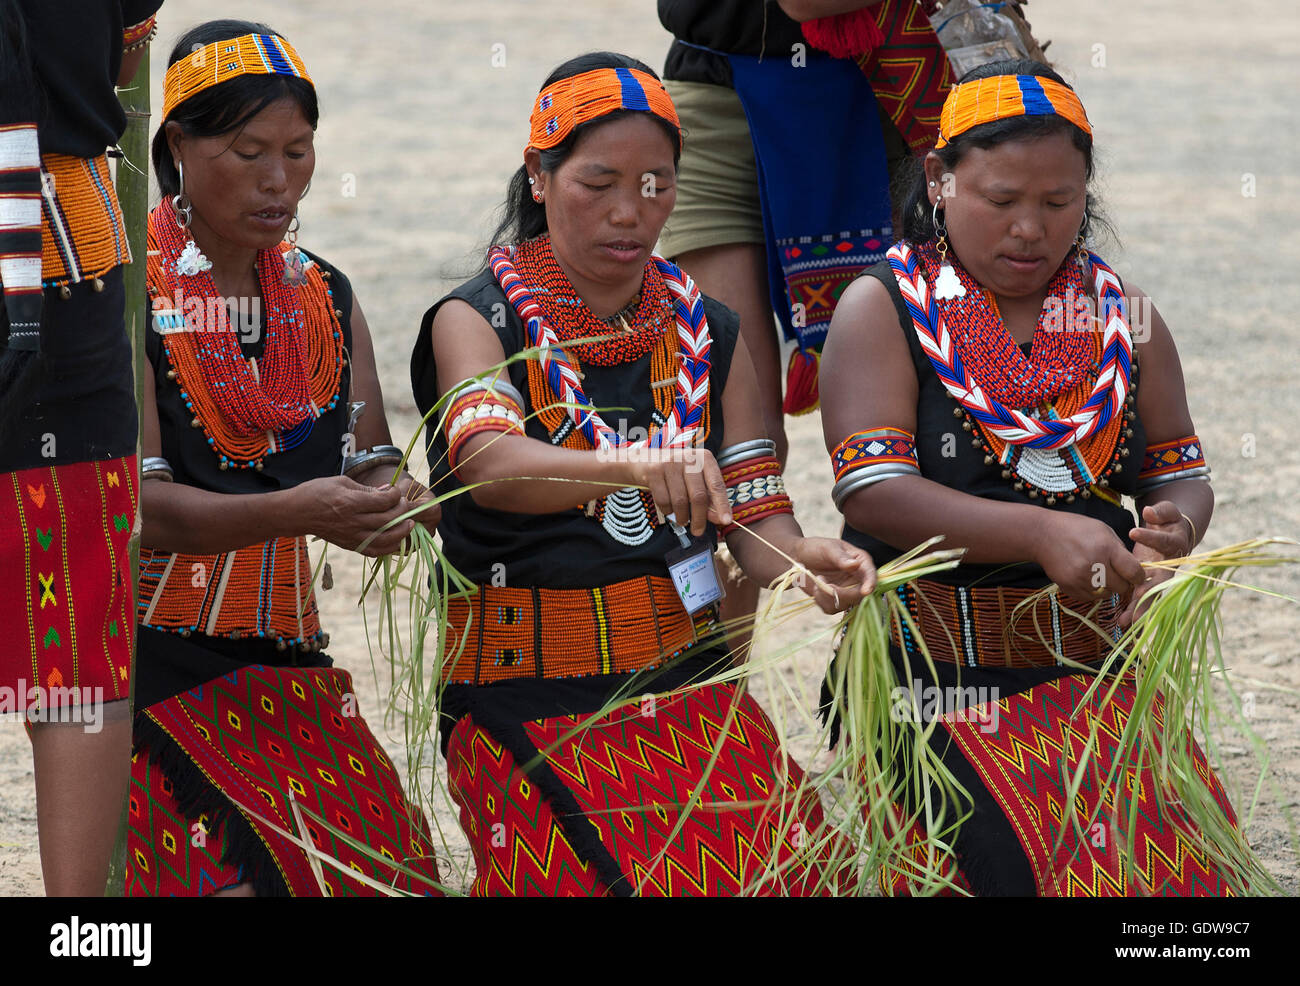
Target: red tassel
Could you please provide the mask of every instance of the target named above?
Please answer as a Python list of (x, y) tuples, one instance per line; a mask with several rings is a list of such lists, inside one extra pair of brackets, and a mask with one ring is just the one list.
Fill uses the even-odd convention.
[(801, 24), (803, 35), (811, 45), (826, 52), (835, 57), (855, 59), (883, 44), (884, 36), (875, 18), (868, 10), (862, 9), (807, 21)]
[(796, 349), (791, 355), (787, 373), (786, 392), (783, 404), (783, 413), (791, 415), (802, 415), (817, 410), (819, 403), (818, 375), (819, 371), (819, 355), (816, 351)]

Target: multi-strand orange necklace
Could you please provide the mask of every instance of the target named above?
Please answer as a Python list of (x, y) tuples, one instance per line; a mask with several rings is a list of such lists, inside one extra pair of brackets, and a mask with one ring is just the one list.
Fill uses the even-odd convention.
[(257, 270), (263, 299), (265, 343), (261, 362), (243, 356), (238, 335), (230, 326), (226, 307), (209, 273), (180, 274), (175, 263), (188, 242), (177, 225), (170, 204), (165, 201), (151, 212), (148, 231), (148, 284), (153, 303), (153, 325), (162, 334), (164, 351), (171, 367), (167, 376), (177, 380), (193, 427), (202, 428), (222, 468), (262, 468), (265, 456), (295, 447), (308, 437), (317, 418), (337, 405), (343, 357), (342, 312), (335, 310), (326, 274), (309, 261), (301, 286), (287, 285), (283, 276), (288, 243), (258, 253)]
[[(1119, 499), (1109, 488), (1111, 474), (1122, 470), (1121, 460), (1129, 455), (1127, 445), (1130, 429), (1132, 393), (1130, 389), (1124, 414), (1114, 416), (1099, 430), (1078, 442), (1060, 449), (1037, 449), (1008, 443), (959, 405), (953, 413), (964, 418), (963, 428), (978, 434), (974, 441), (984, 451), (986, 464), (1000, 464), (1003, 478), (1013, 480), (1016, 489), (1027, 490), (1031, 497), (1042, 496), (1050, 506), (1059, 498), (1071, 503), (1077, 494), (1087, 498), (1095, 493), (1107, 499)], [(1033, 405), (1039, 417), (1045, 419), (1068, 418), (1079, 412), (1091, 395), (1102, 354), (1101, 334), (1095, 331), (1088, 333), (1069, 333), (1074, 350), (1076, 383), (1054, 396), (1041, 399)], [(995, 318), (1002, 318), (994, 295), (985, 290), (983, 295)], [(1035, 349), (1043, 338), (1053, 339), (1036, 333), (1034, 341)]]

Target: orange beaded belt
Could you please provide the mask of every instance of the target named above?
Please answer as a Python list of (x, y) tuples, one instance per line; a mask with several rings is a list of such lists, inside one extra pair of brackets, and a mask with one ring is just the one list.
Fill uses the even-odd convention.
[(328, 645), (328, 635), (322, 634), (314, 592), (311, 587), (312, 568), (304, 538), (284, 537), (232, 551), (213, 555), (178, 553), (147, 549), (141, 551), (137, 620), (145, 627), (175, 632), (187, 638), (192, 633), (235, 639), (258, 638), (274, 640), (281, 651), (295, 645), (305, 651), (317, 651)]
[(683, 607), (670, 579), (646, 576), (592, 589), (510, 588), (479, 584), (477, 594), (449, 598), (448, 629), (443, 642), (442, 680), (447, 683), (480, 685), (524, 677), (555, 678), (631, 672), (660, 665), (698, 640), (716, 620), (715, 609), (702, 610), (693, 620)]
[(115, 267), (132, 261), (124, 224), (105, 154), (92, 158), (81, 158), (60, 154), (43, 154), (42, 159), (42, 194), (43, 212), (42, 235), (42, 278), (45, 287), (62, 287), (67, 298), (67, 285), (85, 280), (97, 280)]
[[(1119, 597), (1114, 594), (1092, 602), (1051, 595), (1040, 597), (1034, 604), (1016, 609), (1036, 590), (1004, 587), (956, 587), (929, 580), (918, 580), (897, 589), (934, 660), (974, 667), (1024, 668), (1061, 665), (1060, 656), (1077, 663), (1094, 663), (1109, 653), (1118, 634)], [(892, 641), (912, 655), (920, 655), (911, 631), (895, 621), (891, 627)], [(1105, 632), (1104, 639), (1089, 622)]]

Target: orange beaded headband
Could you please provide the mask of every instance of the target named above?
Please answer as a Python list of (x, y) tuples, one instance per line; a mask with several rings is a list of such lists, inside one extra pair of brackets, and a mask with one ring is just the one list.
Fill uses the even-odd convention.
[(671, 98), (662, 83), (653, 76), (641, 70), (622, 68), (604, 68), (582, 73), (556, 82), (539, 93), (530, 118), (531, 128), (529, 146), (545, 149), (559, 145), (579, 125), (621, 109), (649, 112), (679, 127), (679, 120)]
[(1049, 78), (1023, 75), (1003, 75), (976, 80), (955, 86), (950, 91), (941, 113), (939, 138), (935, 146), (941, 148), (951, 139), (975, 126), (1021, 115), (1057, 115), (1069, 120), (1090, 136), (1092, 131), (1083, 107), (1075, 92), (1070, 87)]
[(287, 41), (276, 35), (247, 34), (243, 36), (210, 43), (169, 66), (165, 74), (163, 120), (167, 119), (178, 105), (199, 92), (238, 76), (251, 74), (282, 75), (300, 78), (312, 82), (299, 55)]

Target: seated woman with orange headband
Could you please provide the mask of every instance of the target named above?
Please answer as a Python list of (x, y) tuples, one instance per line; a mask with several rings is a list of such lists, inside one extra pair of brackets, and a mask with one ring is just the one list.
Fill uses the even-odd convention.
[[(1145, 334), (1135, 331), (1131, 313), (1145, 296), (1088, 250), (1085, 240), (1097, 215), (1089, 187), (1093, 171), (1093, 131), (1078, 97), (1054, 72), (1037, 62), (997, 62), (972, 71), (946, 98), (937, 146), (918, 168), (904, 216), (904, 237), (877, 266), (847, 288), (834, 315), (822, 366), (823, 428), (835, 471), (834, 501), (845, 517), (844, 538), (884, 559), (937, 535), (966, 552), (961, 566), (898, 590), (929, 655), (906, 627), (895, 627), (892, 657), (901, 690), (954, 697), (925, 722), (937, 725), (928, 742), (964, 793), (948, 804), (948, 820), (969, 812), (932, 867), (960, 890), (982, 895), (1202, 895), (1240, 888), (1228, 850), (1240, 839), (1227, 798), (1197, 750), (1197, 797), (1180, 804), (1158, 784), (1150, 765), (1120, 763), (1115, 752), (1140, 691), (1130, 679), (1085, 695), (1143, 594), (1168, 573), (1142, 564), (1189, 554), (1208, 525), (1214, 501), (1171, 333), (1154, 308)], [(1096, 758), (1076, 794), (1069, 789), (1095, 727)], [(902, 866), (892, 877), (894, 892), (915, 890), (917, 874)], [(1145, 735), (1137, 748), (1151, 757), (1164, 737)], [(1098, 781), (1117, 766), (1122, 795)], [(911, 760), (896, 764), (901, 776), (916, 780)], [(1121, 501), (1124, 495), (1136, 498), (1141, 523)], [(900, 805), (910, 819), (923, 808), (915, 801)]]
[[(163, 200), (149, 215), (148, 285), (153, 304), (141, 439), (144, 454), (135, 739), (129, 822), (127, 893), (134, 895), (366, 895), (389, 887), (435, 894), (437, 878), (425, 819), (406, 799), (394, 767), (360, 715), (349, 674), (332, 666), (317, 610), (307, 535), (372, 556), (395, 552), (410, 529), (410, 477), (389, 485), (400, 454), (389, 442), (369, 329), (349, 281), (338, 269), (297, 246), (298, 210), (315, 168), (316, 91), (290, 42), (260, 24), (215, 20), (184, 33), (172, 51), (164, 83), (163, 121), (153, 142), (153, 162)], [(315, 846), (328, 860), (314, 859), (295, 839)], [(436, 506), (420, 515), (436, 523)]]
[[(451, 600), (450, 627), (443, 641), (441, 722), (451, 784), (477, 867), (475, 894), (702, 895), (809, 892), (826, 887), (816, 865), (802, 859), (819, 816), (792, 793), (800, 776), (755, 700), (730, 684), (692, 684), (730, 659), (716, 624), (719, 593), (711, 555), (720, 532), (749, 576), (766, 585), (796, 561), (812, 574), (804, 587), (828, 612), (848, 606), (872, 588), (875, 572), (866, 553), (835, 540), (802, 538), (758, 409), (755, 378), (732, 312), (700, 294), (686, 274), (652, 252), (672, 205), (681, 134), (671, 100), (653, 71), (624, 55), (597, 53), (573, 59), (551, 73), (534, 103), (530, 140), (509, 191), (506, 217), (484, 271), (426, 313), (411, 362), (417, 402), (425, 413), (446, 396), (445, 414), (433, 415), (428, 436), (435, 492), (469, 489), (443, 501), (442, 537), (448, 560), (477, 586), (474, 594)], [(499, 373), (492, 368), (528, 350)]]

